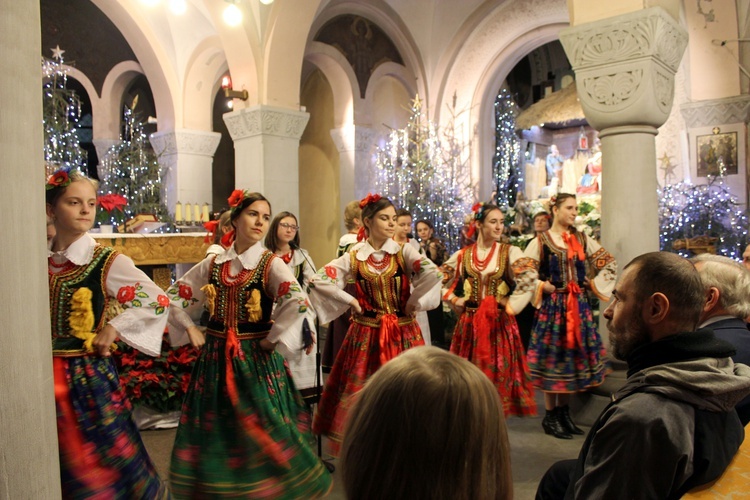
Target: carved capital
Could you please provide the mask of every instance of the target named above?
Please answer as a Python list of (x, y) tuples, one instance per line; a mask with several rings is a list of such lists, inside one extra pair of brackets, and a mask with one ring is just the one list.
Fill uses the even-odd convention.
[(746, 95), (741, 95), (728, 98), (691, 102), (687, 102), (681, 105), (680, 110), (685, 121), (687, 128), (691, 128), (711, 126), (719, 124), (736, 123), (746, 123), (750, 122), (750, 96)]
[(167, 155), (187, 154), (212, 157), (220, 141), (221, 133), (181, 129), (170, 131), (151, 133), (150, 140), (156, 154), (160, 156)]
[(310, 115), (306, 112), (260, 105), (224, 114), (223, 118), (233, 140), (237, 140), (260, 135), (271, 135), (300, 140)]
[(561, 32), (561, 41), (577, 75), (579, 97), (589, 123), (600, 130), (610, 127), (631, 124), (644, 124), (659, 128), (669, 116), (674, 96), (674, 77), (687, 44), (687, 33), (661, 7), (654, 7), (566, 29)]
[(351, 151), (364, 152), (370, 152), (377, 133), (373, 129), (366, 127), (353, 125), (349, 125), (335, 129), (331, 129), (330, 134), (339, 152)]

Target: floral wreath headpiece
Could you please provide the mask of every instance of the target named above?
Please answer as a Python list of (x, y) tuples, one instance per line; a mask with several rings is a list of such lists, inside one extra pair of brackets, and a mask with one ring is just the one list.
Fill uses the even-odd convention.
[(551, 211), (554, 206), (555, 206), (557, 199), (557, 195), (555, 194), (556, 195), (552, 195), (549, 200), (549, 210)]
[(45, 186), (46, 190), (58, 188), (63, 188), (68, 186), (72, 181), (69, 174), (71, 170), (71, 167), (64, 167), (54, 172), (48, 179)]

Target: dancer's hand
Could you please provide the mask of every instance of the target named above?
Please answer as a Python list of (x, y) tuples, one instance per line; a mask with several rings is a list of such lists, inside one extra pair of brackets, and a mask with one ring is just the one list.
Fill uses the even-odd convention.
[(111, 356), (111, 352), (110, 349), (116, 338), (118, 333), (116, 329), (111, 325), (107, 323), (94, 338), (92, 344), (95, 350), (100, 356), (105, 357)]
[(360, 314), (363, 312), (361, 307), (359, 303), (356, 299), (353, 299), (350, 303), (350, 305), (352, 309), (355, 313)]
[(201, 348), (205, 343), (205, 335), (197, 326), (193, 325), (194, 326), (188, 327), (186, 331), (191, 345), (196, 348)]
[(312, 353), (314, 347), (316, 342), (315, 336), (316, 335), (312, 334), (312, 344), (311, 344), (303, 349), (306, 355), (308, 355)]
[(556, 288), (555, 286), (548, 281), (545, 281), (543, 285), (543, 293), (548, 294), (555, 292)]
[(267, 351), (271, 351), (275, 350), (276, 346), (276, 343), (271, 342), (264, 338), (260, 342), (260, 344), (261, 348)]
[(416, 314), (416, 306), (413, 304), (408, 304), (408, 302), (404, 309), (404, 311), (407, 316), (412, 316), (413, 318)]

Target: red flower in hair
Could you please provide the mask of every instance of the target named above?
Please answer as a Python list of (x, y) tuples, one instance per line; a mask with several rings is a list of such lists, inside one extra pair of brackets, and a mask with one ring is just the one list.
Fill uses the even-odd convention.
[(219, 221), (217, 220), (214, 220), (203, 223), (203, 227), (209, 232), (211, 233), (215, 233), (217, 229)]
[(62, 187), (66, 186), (70, 183), (70, 179), (68, 173), (63, 170), (59, 170), (50, 176), (47, 182), (47, 190), (56, 187)]
[(472, 206), (472, 212), (476, 213), (483, 205), (484, 204), (480, 202), (478, 203), (477, 203)]
[(374, 194), (368, 193), (368, 194), (365, 198), (360, 201), (359, 205), (361, 209), (368, 205), (372, 203), (375, 203), (381, 199), (381, 196), (378, 194)]
[(242, 202), (244, 198), (244, 191), (237, 189), (233, 191), (228, 199), (228, 203), (230, 207), (234, 208), (239, 206)]

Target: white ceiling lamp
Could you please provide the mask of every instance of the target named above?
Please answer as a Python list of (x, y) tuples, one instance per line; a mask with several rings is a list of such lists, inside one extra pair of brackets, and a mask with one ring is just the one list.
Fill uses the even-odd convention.
[(272, 4), (274, 0), (260, 0), (260, 4), (261, 3), (265, 5), (269, 5)]
[(186, 12), (187, 6), (186, 0), (169, 0), (169, 7), (172, 13), (176, 15), (181, 15)]
[(230, 26), (237, 26), (242, 23), (243, 16), (242, 12), (237, 5), (240, 0), (225, 0), (228, 4), (223, 13), (223, 19), (226, 24)]

